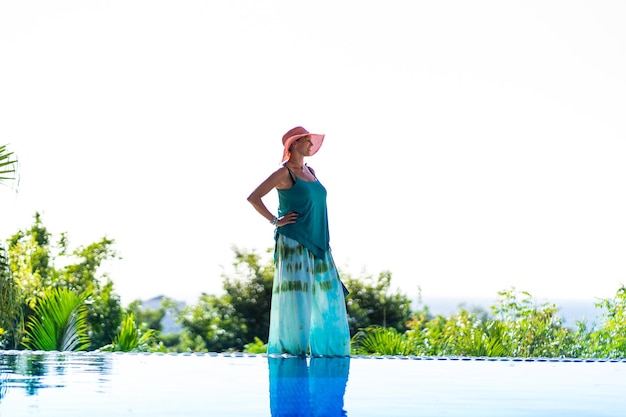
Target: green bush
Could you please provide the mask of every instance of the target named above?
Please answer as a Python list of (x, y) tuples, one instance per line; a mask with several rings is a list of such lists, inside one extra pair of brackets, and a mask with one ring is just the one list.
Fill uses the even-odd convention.
[(23, 342), (26, 349), (50, 351), (65, 351), (86, 350), (89, 345), (89, 339), (87, 333), (87, 307), (84, 302), (85, 298), (65, 288), (54, 288), (45, 292), (43, 296), (39, 298), (34, 307), (34, 314), (30, 316), (27, 324), (26, 337)]
[(142, 352), (158, 350), (154, 342), (154, 337), (157, 332), (153, 329), (147, 329), (143, 331), (136, 324), (133, 313), (130, 313), (125, 315), (119, 330), (112, 344), (101, 349), (102, 351)]
[(581, 350), (581, 354), (588, 357), (597, 358), (622, 358), (626, 357), (626, 287), (622, 286), (617, 291), (614, 299), (603, 299), (595, 305), (605, 310), (600, 319), (600, 325), (596, 328), (586, 331), (586, 324), (579, 324), (579, 330), (580, 338), (585, 341)]
[(517, 357), (560, 357), (571, 356), (574, 343), (574, 333), (563, 326), (562, 318), (557, 314), (557, 308), (554, 304), (544, 303), (537, 305), (532, 296), (528, 292), (512, 290), (498, 292), (499, 298), (498, 303), (492, 307), (494, 319), (502, 324), (501, 340), (507, 355)]
[(352, 349), (355, 354), (364, 355), (410, 355), (414, 353), (414, 346), (411, 345), (404, 334), (400, 334), (395, 328), (384, 328), (375, 326), (369, 327), (358, 332), (352, 337)]

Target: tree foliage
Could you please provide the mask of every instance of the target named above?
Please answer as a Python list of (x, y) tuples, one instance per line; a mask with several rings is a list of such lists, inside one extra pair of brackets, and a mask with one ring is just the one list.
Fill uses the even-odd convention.
[(203, 294), (196, 305), (188, 306), (181, 314), (179, 320), (184, 329), (181, 336), (181, 350), (197, 349), (207, 351), (243, 350), (244, 346), (258, 339), (266, 343), (269, 330), (269, 317), (274, 269), (273, 262), (266, 260), (256, 252), (234, 248), (233, 275), (222, 274), (224, 294), (220, 296)]
[(22, 335), (23, 325), (23, 315), (17, 286), (11, 272), (8, 253), (4, 245), (0, 242), (0, 349), (7, 348), (16, 348)]
[(162, 331), (162, 321), (166, 313), (166, 309), (162, 306), (157, 309), (150, 309), (142, 308), (142, 300), (135, 300), (126, 307), (127, 314), (132, 314), (135, 322), (140, 325), (158, 332)]
[(26, 323), (33, 314), (36, 302), (54, 288), (65, 288), (80, 296), (89, 296), (86, 300), (87, 310), (87, 326), (91, 343), (89, 349), (95, 349), (110, 343), (113, 339), (121, 322), (123, 311), (118, 295), (114, 292), (113, 283), (106, 274), (100, 274), (99, 270), (105, 261), (116, 259), (117, 255), (113, 248), (114, 241), (107, 238), (83, 247), (82, 246), (70, 251), (67, 236), (62, 233), (57, 241), (53, 241), (52, 235), (43, 224), (40, 213), (35, 213), (33, 226), (25, 230), (20, 230), (8, 239), (9, 266)]
[(537, 306), (530, 293), (523, 291), (518, 291), (514, 289), (499, 292), (498, 303), (491, 308), (494, 314), (494, 321), (506, 324), (501, 335), (502, 342), (507, 356), (524, 357), (557, 357), (569, 353), (573, 343), (572, 332), (563, 326), (562, 319), (557, 313), (556, 305), (545, 302)]
[(233, 306), (227, 300), (224, 296), (220, 297), (203, 293), (196, 304), (185, 308), (178, 319), (184, 328), (180, 338), (180, 351), (188, 351), (219, 352), (240, 349), (245, 343), (241, 337), (246, 333), (245, 324), (240, 318)]
[(51, 250), (50, 234), (42, 223), (41, 214), (35, 213), (33, 226), (26, 230), (20, 230), (8, 239), (8, 248), (11, 272), (18, 287), (21, 299), (29, 310), (33, 308), (38, 297), (44, 296), (44, 288), (52, 287), (54, 282), (53, 276), (54, 272), (50, 264)]
[(411, 315), (410, 306), (410, 301), (407, 296), (398, 291), (390, 293), (392, 274), (388, 270), (379, 274), (377, 278), (369, 275), (355, 279), (347, 274), (344, 279), (344, 283), (350, 292), (347, 298), (347, 308), (349, 319), (350, 333), (353, 337), (360, 329), (376, 326), (392, 328), (400, 332), (407, 330), (407, 323)]
[(578, 340), (585, 340), (580, 348), (582, 356), (597, 358), (626, 358), (626, 286), (621, 286), (617, 291), (614, 298), (608, 298), (600, 300), (595, 306), (605, 310), (601, 317), (599, 326), (588, 331), (585, 323), (579, 323), (579, 333), (586, 336)]
[(226, 293), (226, 301), (232, 305), (239, 320), (243, 325), (243, 331), (239, 338), (244, 343), (236, 348), (243, 348), (243, 344), (255, 341), (255, 337), (267, 341), (269, 330), (269, 321), (274, 269), (274, 265), (271, 261), (263, 264), (263, 258), (255, 252), (242, 250), (235, 247), (233, 248), (235, 259), (233, 263), (235, 271), (235, 276), (223, 275), (224, 283), (223, 287)]

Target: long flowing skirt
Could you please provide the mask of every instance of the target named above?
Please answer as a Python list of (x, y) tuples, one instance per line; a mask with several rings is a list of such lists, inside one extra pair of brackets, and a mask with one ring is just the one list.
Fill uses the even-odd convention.
[(342, 284), (330, 250), (326, 252), (324, 258), (317, 258), (306, 248), (298, 242), (282, 235), (278, 235), (276, 245), (276, 263), (271, 304), (268, 353), (284, 353), (299, 355), (310, 353), (315, 355), (345, 356), (350, 354), (350, 339), (345, 300)]

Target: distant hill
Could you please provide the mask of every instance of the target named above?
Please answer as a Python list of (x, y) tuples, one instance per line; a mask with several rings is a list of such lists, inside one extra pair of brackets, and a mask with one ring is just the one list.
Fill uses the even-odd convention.
[[(537, 304), (539, 305), (546, 301), (551, 304), (555, 304), (558, 309), (557, 313), (563, 320), (564, 325), (568, 327), (574, 327), (577, 321), (581, 321), (585, 320), (589, 324), (597, 323), (603, 311), (595, 307), (595, 300), (569, 299), (557, 299), (553, 300), (537, 300)], [(421, 305), (427, 305), (431, 314), (441, 314), (444, 316), (448, 316), (458, 311), (460, 306), (470, 310), (478, 308), (491, 313), (490, 307), (496, 303), (496, 298), (488, 298), (470, 297), (466, 298), (458, 297), (422, 297)], [(411, 306), (412, 310), (417, 310), (419, 307), (416, 299)]]
[[(166, 311), (165, 315), (161, 321), (162, 330), (161, 333), (164, 334), (179, 333), (183, 327), (176, 323), (174, 317), (170, 311)], [(167, 297), (160, 295), (155, 297), (148, 300), (142, 302), (140, 307), (144, 310), (157, 310), (161, 308), (163, 299)], [(182, 310), (186, 306), (185, 302), (173, 300), (177, 303), (178, 308)]]

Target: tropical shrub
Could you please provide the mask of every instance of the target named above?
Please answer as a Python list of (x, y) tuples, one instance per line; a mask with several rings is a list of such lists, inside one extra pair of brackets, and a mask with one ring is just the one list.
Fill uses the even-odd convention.
[(495, 321), (484, 321), (479, 314), (461, 308), (456, 314), (446, 317), (438, 315), (430, 319), (426, 311), (416, 312), (408, 323), (407, 338), (414, 347), (415, 354), (427, 356), (480, 356), (484, 357), (505, 356), (507, 352), (503, 345), (501, 335), (505, 326)]
[(557, 314), (557, 307), (547, 302), (537, 305), (532, 296), (527, 292), (523, 291), (519, 292), (514, 289), (498, 292), (499, 299), (496, 305), (492, 306), (494, 316), (493, 320), (502, 323), (500, 336), (507, 355), (517, 357), (556, 357), (571, 356), (575, 338), (574, 333), (563, 326), (562, 318)]
[(87, 307), (85, 303), (85, 297), (65, 288), (54, 288), (44, 293), (34, 306), (34, 314), (30, 316), (27, 324), (26, 337), (23, 342), (25, 347), (32, 350), (57, 351), (73, 351), (86, 350), (89, 345), (86, 320), (87, 316)]
[(352, 350), (354, 354), (363, 355), (410, 355), (415, 353), (415, 346), (411, 344), (406, 335), (400, 333), (394, 328), (385, 328), (374, 326), (359, 331), (352, 337), (351, 344)]
[(157, 332), (153, 329), (146, 329), (142, 331), (135, 321), (133, 313), (130, 313), (125, 315), (113, 343), (100, 349), (101, 351), (144, 352), (158, 350), (154, 341), (154, 337)]
[(600, 325), (587, 332), (585, 324), (580, 324), (580, 332), (584, 337), (585, 342), (581, 354), (588, 357), (597, 358), (622, 358), (626, 357), (626, 287), (622, 286), (617, 290), (614, 298), (603, 299), (595, 305), (605, 310), (600, 319)]
[[(114, 291), (112, 281), (104, 274), (98, 272), (104, 261), (117, 258), (117, 254), (112, 248), (113, 240), (106, 238), (85, 247), (79, 247), (73, 251), (69, 250), (67, 236), (63, 233), (55, 243), (51, 234), (43, 224), (40, 213), (36, 213), (34, 223), (29, 229), (20, 230), (8, 239), (9, 264), (24, 321), (27, 322), (38, 299), (51, 288), (67, 288), (78, 294), (89, 293), (87, 323), (90, 340), (90, 349), (95, 349), (112, 342), (121, 321), (123, 312), (119, 297)], [(21, 343), (21, 333), (16, 336), (16, 344)], [(56, 267), (58, 262), (63, 267)]]
[(446, 318), (440, 315), (430, 319), (424, 314), (416, 312), (408, 323), (409, 329), (408, 336), (418, 346), (417, 352), (424, 355), (453, 356), (484, 356), (549, 357), (570, 356), (575, 338), (574, 333), (562, 326), (562, 320), (557, 314), (556, 306), (547, 303), (537, 306), (529, 293), (510, 290), (499, 292), (499, 301), (491, 307), (494, 316), (487, 316), (461, 308), (458, 312)]
[(7, 348), (16, 348), (22, 336), (23, 326), (23, 318), (18, 289), (12, 276), (9, 261), (8, 254), (5, 247), (0, 242), (0, 349)]
[(16, 170), (17, 172), (17, 160), (14, 153), (9, 151), (7, 145), (0, 145), (0, 184), (4, 184), (10, 181), (13, 181), (17, 179)]
[(259, 354), (266, 353), (267, 351), (267, 344), (257, 337), (256, 336), (254, 342), (249, 343), (244, 346), (244, 352), (255, 354)]

